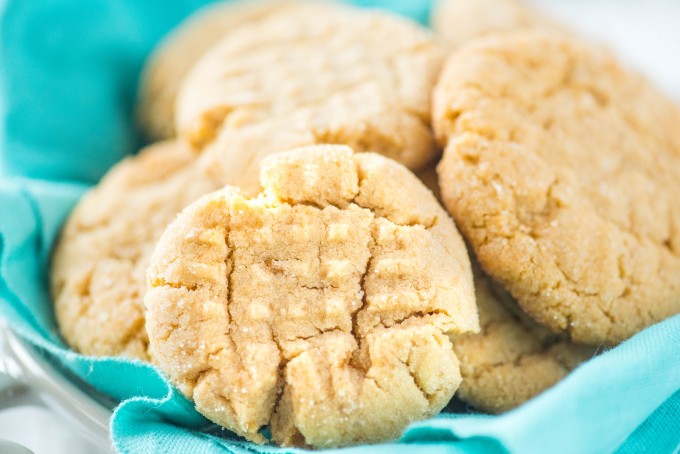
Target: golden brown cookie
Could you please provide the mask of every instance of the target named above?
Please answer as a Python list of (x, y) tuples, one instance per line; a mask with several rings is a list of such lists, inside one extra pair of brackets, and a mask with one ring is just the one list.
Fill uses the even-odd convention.
[(520, 0), (439, 0), (432, 12), (431, 21), (432, 27), (436, 34), (452, 48), (456, 48), (469, 41), (492, 32), (505, 32), (536, 29), (549, 30), (555, 30), (562, 28), (548, 17)]
[(260, 430), (268, 424), (275, 444), (330, 447), (396, 438), (409, 423), (435, 414), (445, 406), (460, 383), (459, 366), (448, 336), (479, 330), (471, 271), (466, 249), (450, 218), (430, 193), (407, 168), (372, 152), (355, 154), (346, 146), (314, 146), (276, 155), (263, 162), (261, 174), (264, 193), (252, 199), (229, 187), (199, 199), (180, 214), (161, 237), (148, 270), (147, 327), (156, 362), (207, 418), (255, 442), (265, 442)]
[(153, 140), (169, 139), (175, 136), (175, 101), (182, 81), (196, 61), (213, 45), (228, 33), (233, 31), (246, 24), (261, 20), (296, 3), (292, 0), (251, 0), (249, 1), (220, 1), (202, 8), (187, 19), (161, 41), (150, 57), (141, 76), (137, 105), (137, 120), (146, 135)]
[(454, 349), (460, 361), (463, 381), (456, 395), (479, 410), (494, 413), (506, 411), (516, 407), (554, 385), (581, 363), (594, 355), (595, 348), (574, 344), (548, 330), (526, 316), (516, 305), (509, 295), (493, 287), (491, 281), (479, 272), (475, 274), (476, 299), (479, 312), (481, 332), (462, 336), (454, 340)]
[[(231, 185), (257, 190), (257, 162), (272, 151), (284, 149), (291, 144), (302, 145), (329, 143), (349, 145), (357, 151), (376, 151), (415, 169), (431, 161), (437, 152), (430, 128), (430, 96), (443, 60), (443, 51), (436, 45), (428, 31), (404, 19), (382, 12), (363, 10), (322, 2), (310, 2), (303, 7), (279, 13), (229, 34), (196, 64), (184, 82), (178, 99), (177, 129), (195, 148), (202, 149), (208, 145), (223, 157), (225, 170), (231, 175)], [(242, 156), (243, 141), (256, 141), (264, 137), (269, 141), (253, 154)]]
[(645, 327), (680, 312), (680, 150), (680, 110), (638, 76), (623, 68), (609, 52), (565, 38), (536, 32), (527, 32), (490, 38), (466, 46), (449, 59), (434, 94), (434, 127), (446, 150), (438, 169), (444, 202), (478, 256), (484, 270), (507, 288), (527, 313), (556, 332), (567, 332), (575, 342), (617, 344)]
[(195, 161), (195, 153), (179, 142), (164, 142), (147, 148), (135, 157), (128, 158), (113, 168), (94, 189), (84, 196), (67, 221), (53, 255), (51, 276), (56, 315), (60, 330), (68, 344), (81, 353), (102, 356), (125, 356), (148, 360), (143, 299), (145, 288), (145, 273), (149, 257), (158, 238), (180, 210), (200, 196), (222, 186), (208, 178)]

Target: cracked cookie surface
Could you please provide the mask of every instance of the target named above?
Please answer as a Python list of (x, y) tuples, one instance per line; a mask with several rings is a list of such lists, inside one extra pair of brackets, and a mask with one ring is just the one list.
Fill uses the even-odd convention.
[(51, 283), (56, 315), (61, 333), (69, 345), (80, 353), (101, 356), (124, 356), (146, 360), (150, 357), (147, 350), (148, 342), (145, 327), (143, 296), (146, 286), (145, 272), (153, 247), (163, 231), (181, 209), (200, 196), (223, 186), (208, 178), (199, 167), (193, 152), (180, 142), (164, 142), (146, 148), (137, 156), (126, 159), (111, 169), (98, 186), (84, 196), (66, 222), (53, 255), (51, 267)]
[(434, 94), (434, 127), (446, 150), (438, 169), (444, 202), (474, 250), (483, 269), (507, 289), (530, 316), (557, 332), (567, 332), (575, 342), (616, 344), (648, 326), (680, 311), (680, 204), (680, 110), (641, 78), (621, 67), (609, 52), (564, 38), (537, 32), (519, 33), (489, 38), (463, 48), (448, 61)]
[(454, 340), (454, 350), (459, 359), (463, 381), (456, 395), (479, 410), (494, 413), (506, 411), (518, 406), (554, 385), (566, 376), (570, 371), (595, 354), (595, 348), (571, 343), (563, 336), (559, 336), (532, 320), (521, 311), (511, 297), (493, 286), (491, 280), (478, 271), (475, 275), (475, 289), (481, 329), (480, 333), (463, 335)]
[(354, 153), (345, 146), (315, 146), (276, 155), (263, 162), (261, 173), (264, 193), (251, 199), (229, 187), (204, 197), (188, 207), (160, 238), (148, 271), (147, 328), (157, 364), (206, 417), (255, 442), (265, 442), (260, 430), (269, 424), (273, 442), (283, 445), (330, 447), (396, 438), (409, 423), (435, 414), (444, 407), (460, 384), (459, 364), (448, 337), (479, 330), (469, 258), (455, 226), (431, 194), (407, 168), (373, 153)]
[(148, 137), (154, 140), (168, 139), (175, 136), (175, 101), (183, 79), (197, 60), (213, 45), (227, 34), (248, 23), (259, 21), (279, 11), (292, 6), (297, 2), (290, 0), (251, 0), (246, 1), (218, 2), (202, 8), (183, 22), (165, 38), (154, 51), (145, 67), (141, 78), (137, 106), (137, 120)]
[[(198, 149), (210, 148), (222, 157), (225, 169), (232, 175), (233, 185), (251, 190), (258, 190), (258, 161), (274, 150), (281, 150), (287, 147), (318, 144), (342, 144), (350, 146), (356, 151), (374, 151), (394, 159), (413, 169), (422, 167), (434, 158), (438, 151), (430, 129), (430, 107), (431, 93), (445, 55), (434, 41), (429, 31), (405, 19), (385, 13), (322, 2), (309, 2), (302, 7), (276, 14), (266, 20), (243, 27), (226, 37), (206, 54), (192, 69), (181, 89), (177, 106), (177, 131)], [(257, 150), (243, 157), (243, 134), (252, 136), (246, 147)]]
[(439, 0), (433, 10), (431, 18), (432, 28), (438, 36), (452, 48), (456, 48), (473, 39), (494, 32), (504, 32), (539, 29), (544, 30), (554, 30), (562, 28), (547, 16), (521, 1), (517, 0)]

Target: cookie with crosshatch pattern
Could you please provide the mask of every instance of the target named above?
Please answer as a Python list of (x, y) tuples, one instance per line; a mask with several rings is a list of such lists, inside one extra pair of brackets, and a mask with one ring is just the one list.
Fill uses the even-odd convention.
[(148, 273), (147, 328), (156, 363), (207, 418), (255, 442), (265, 442), (260, 430), (268, 424), (275, 444), (328, 447), (395, 439), (409, 423), (435, 414), (445, 406), (460, 384), (459, 362), (448, 337), (479, 330), (470, 264), (466, 248), (451, 219), (417, 178), (400, 164), (373, 153), (353, 153), (349, 147), (328, 145), (303, 148), (267, 158), (260, 169), (264, 192), (253, 199), (229, 187), (203, 197), (185, 209), (163, 234), (152, 257)]

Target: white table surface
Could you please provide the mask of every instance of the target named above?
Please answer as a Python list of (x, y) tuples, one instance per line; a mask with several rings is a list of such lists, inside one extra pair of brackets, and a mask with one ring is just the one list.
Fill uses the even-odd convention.
[[(667, 94), (680, 103), (680, 0), (529, 0), (536, 6), (548, 12), (571, 28), (587, 36), (610, 45), (629, 66), (644, 74)], [(0, 437), (22, 444), (37, 454), (93, 454), (110, 451), (108, 447), (96, 447), (82, 437), (62, 419), (45, 407), (37, 396), (29, 391), (0, 401)]]

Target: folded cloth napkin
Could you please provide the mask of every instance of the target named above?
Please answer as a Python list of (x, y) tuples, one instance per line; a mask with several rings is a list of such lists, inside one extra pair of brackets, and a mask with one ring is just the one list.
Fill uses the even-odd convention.
[[(90, 358), (68, 351), (57, 331), (48, 290), (48, 269), (50, 250), (66, 216), (83, 192), (104, 173), (111, 164), (135, 150), (139, 141), (130, 122), (135, 86), (143, 59), (155, 42), (177, 22), (200, 5), (202, 1), (122, 0), (63, 0), (56, 2), (0, 1), (0, 149), (5, 175), (0, 177), (0, 314), (21, 337), (38, 347), (99, 390), (120, 401), (111, 420), (111, 436), (115, 448), (121, 452), (213, 453), (292, 452), (296, 450), (253, 445), (210, 423), (150, 364), (115, 358)], [(465, 453), (514, 452), (529, 453), (674, 452), (680, 444), (680, 315), (645, 330), (623, 344), (592, 359), (552, 389), (519, 408), (501, 416), (447, 413), (409, 427), (399, 441), (383, 445), (346, 448), (342, 452), (429, 453)], [(362, 6), (388, 7), (424, 23), (430, 4), (416, 0), (401, 2), (357, 0)]]

